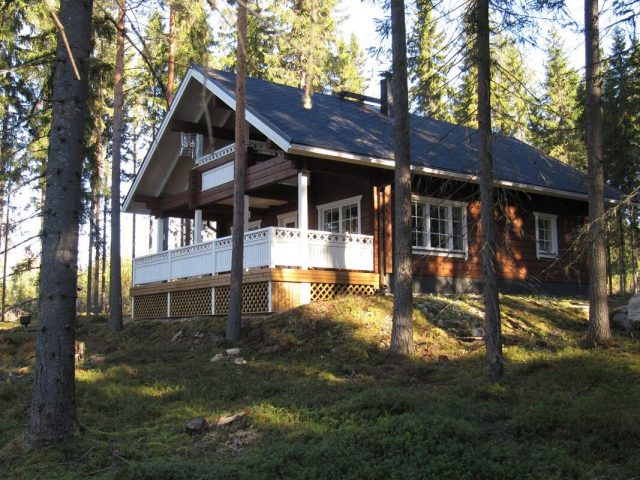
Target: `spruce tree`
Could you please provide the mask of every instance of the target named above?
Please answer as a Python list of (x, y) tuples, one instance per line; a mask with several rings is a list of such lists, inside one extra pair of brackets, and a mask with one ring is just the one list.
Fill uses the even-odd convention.
[(408, 40), (408, 61), (410, 80), (412, 85), (409, 90), (411, 103), (414, 105), (416, 113), (451, 122), (453, 118), (447, 106), (452, 93), (448, 77), (449, 69), (446, 62), (451, 49), (446, 46), (445, 34), (439, 28), (434, 13), (433, 0), (417, 0), (415, 18)]
[(67, 52), (61, 33), (58, 33), (55, 74), (53, 85), (53, 108), (46, 182), (46, 200), (44, 213), (43, 246), (40, 281), (39, 314), (36, 341), (35, 377), (32, 398), (29, 431), (31, 442), (35, 445), (69, 439), (77, 430), (75, 391), (74, 345), (75, 341), (78, 231), (81, 211), (81, 187), (80, 183), (85, 144), (84, 129), (87, 109), (89, 58), (91, 47), (91, 34), (92, 0), (61, 0), (58, 17), (64, 27), (71, 53)]
[(580, 80), (578, 72), (570, 66), (567, 54), (563, 48), (563, 41), (556, 30), (552, 30), (546, 45), (545, 78), (543, 85), (543, 93), (540, 104), (532, 108), (531, 137), (532, 144), (544, 152), (581, 170), (586, 171), (586, 155), (581, 124), (581, 106), (578, 91)]

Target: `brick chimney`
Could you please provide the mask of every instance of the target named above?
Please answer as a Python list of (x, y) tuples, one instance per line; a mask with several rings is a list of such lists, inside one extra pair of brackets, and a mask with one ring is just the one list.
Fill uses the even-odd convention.
[(382, 77), (380, 81), (380, 105), (381, 113), (390, 117), (394, 117), (394, 107), (392, 85), (392, 73), (388, 71), (381, 74)]

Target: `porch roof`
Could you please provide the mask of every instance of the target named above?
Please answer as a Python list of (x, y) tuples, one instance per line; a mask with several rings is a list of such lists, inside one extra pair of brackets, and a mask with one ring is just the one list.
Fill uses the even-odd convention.
[[(343, 99), (334, 95), (314, 94), (312, 110), (302, 108), (302, 90), (254, 78), (247, 78), (247, 109), (271, 132), (262, 132), (270, 136), (276, 136), (279, 144), (285, 151), (355, 162), (368, 162), (393, 167), (393, 119), (367, 105)], [(494, 167), (496, 181), (506, 187), (583, 198), (588, 194), (588, 179), (583, 173), (519, 140), (495, 133), (493, 144)], [(477, 181), (479, 144), (478, 130), (416, 115), (411, 115), (411, 163), (416, 171), (472, 181)], [(205, 71), (202, 67), (192, 66), (235, 100), (235, 74), (214, 70)], [(622, 194), (607, 185), (604, 196), (612, 200), (619, 200)]]

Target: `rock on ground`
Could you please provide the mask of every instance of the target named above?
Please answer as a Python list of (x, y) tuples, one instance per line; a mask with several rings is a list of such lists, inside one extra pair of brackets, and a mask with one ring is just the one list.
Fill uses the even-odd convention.
[(629, 300), (627, 315), (629, 323), (631, 328), (636, 329), (640, 329), (640, 294), (636, 294)]
[(194, 417), (186, 422), (185, 428), (186, 432), (192, 435), (202, 434), (209, 427), (207, 420), (203, 417)]

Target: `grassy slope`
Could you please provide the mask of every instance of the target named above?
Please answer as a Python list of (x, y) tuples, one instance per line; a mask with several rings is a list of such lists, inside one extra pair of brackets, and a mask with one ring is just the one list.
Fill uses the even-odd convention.
[[(419, 353), (414, 360), (393, 358), (386, 354), (390, 333), (391, 301), (380, 298), (351, 298), (311, 305), (265, 319), (250, 319), (245, 323), (241, 354), (248, 362), (241, 366), (229, 361), (210, 363), (209, 358), (225, 349), (210, 338), (224, 331), (223, 320), (131, 323), (120, 337), (110, 332), (105, 323), (82, 320), (77, 336), (86, 342), (91, 359), (78, 370), (77, 393), (82, 433), (66, 445), (31, 452), (23, 440), (30, 392), (33, 334), (0, 323), (0, 478), (85, 478), (90, 475), (121, 480), (137, 478), (431, 478), (443, 479), (582, 478), (640, 478), (640, 348), (637, 342), (619, 335), (613, 349), (589, 351), (579, 346), (586, 327), (584, 304), (562, 300), (508, 296), (502, 298), (508, 375), (499, 384), (488, 383), (482, 376), (482, 346), (477, 342), (459, 342), (453, 334), (468, 335), (471, 327), (481, 325), (479, 298), (424, 297), (416, 301), (416, 341)], [(187, 419), (201, 415), (214, 422), (222, 415), (246, 410), (247, 418), (227, 430), (213, 429), (199, 438), (183, 433)], [(26, 374), (23, 379), (6, 380), (10, 372)]]

